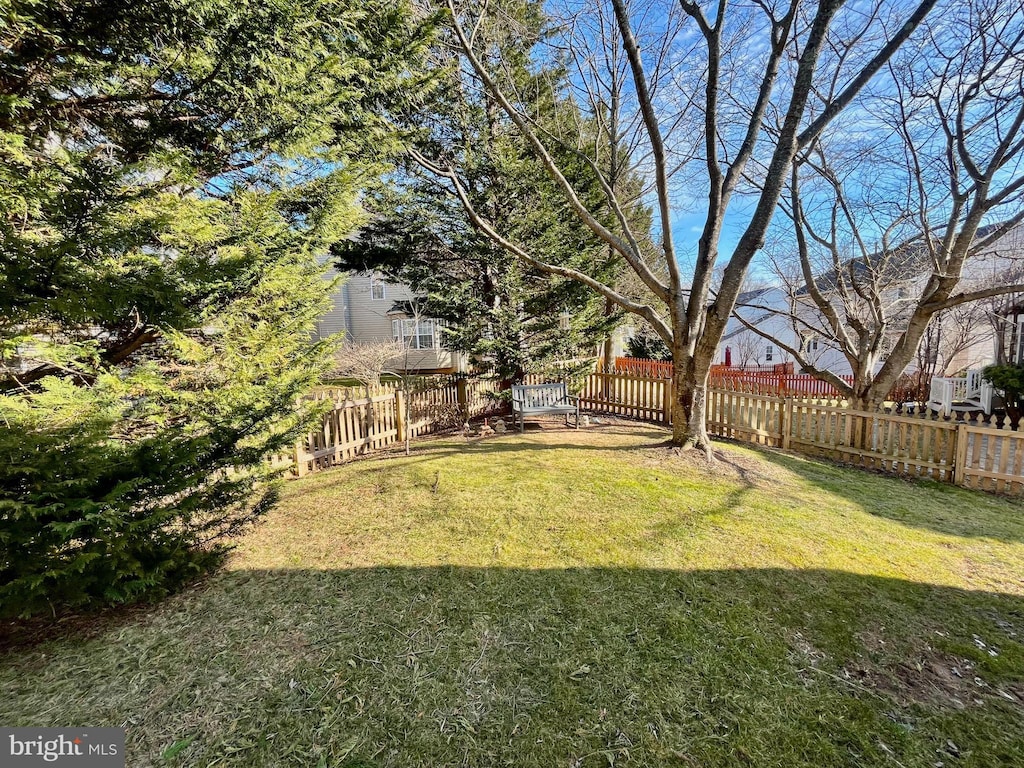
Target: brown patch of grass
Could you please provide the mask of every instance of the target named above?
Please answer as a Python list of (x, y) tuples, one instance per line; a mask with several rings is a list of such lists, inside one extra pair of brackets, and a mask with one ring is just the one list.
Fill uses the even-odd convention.
[(721, 448), (714, 448), (710, 457), (703, 451), (680, 448), (667, 442), (662, 445), (642, 450), (638, 452), (646, 466), (655, 466), (680, 472), (704, 474), (714, 478), (729, 481), (737, 481), (756, 488), (769, 488), (787, 473), (776, 465), (764, 461), (762, 457), (753, 454), (736, 452)]
[(844, 675), (866, 687), (891, 697), (902, 707), (918, 705), (963, 709), (969, 706), (982, 706), (988, 701), (1000, 698), (1020, 707), (1024, 701), (1012, 692), (1020, 687), (1011, 683), (993, 687), (984, 681), (974, 663), (970, 659), (957, 657), (927, 645), (923, 650), (906, 660), (880, 665), (865, 659), (843, 669)]

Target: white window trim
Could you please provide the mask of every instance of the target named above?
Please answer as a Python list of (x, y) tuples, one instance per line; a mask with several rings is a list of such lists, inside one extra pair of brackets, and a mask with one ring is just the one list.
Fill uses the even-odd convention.
[[(440, 323), (432, 318), (417, 319), (413, 318), (392, 319), (392, 330), (393, 338), (407, 344), (409, 349), (419, 351), (440, 349), (438, 329)], [(421, 345), (422, 337), (429, 337), (430, 341), (429, 345)], [(422, 332), (429, 328), (429, 333)]]
[(1024, 364), (1024, 313), (1019, 313), (1013, 319), (1015, 326), (1016, 343), (1012, 358), (1012, 362), (1019, 364)]
[[(386, 284), (382, 276), (373, 273), (370, 277), (370, 299), (373, 301), (386, 300)], [(375, 296), (375, 290), (379, 287), (380, 289), (380, 296)]]

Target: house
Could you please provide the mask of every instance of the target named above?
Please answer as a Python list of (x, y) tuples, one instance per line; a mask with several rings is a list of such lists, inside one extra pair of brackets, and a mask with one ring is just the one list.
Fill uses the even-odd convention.
[(1007, 362), (1024, 365), (1024, 300), (1009, 307), (1004, 319), (1001, 338), (1003, 357)]
[[(798, 285), (760, 288), (740, 294), (735, 313), (770, 338), (755, 333), (734, 316), (727, 327), (715, 362), (737, 365), (772, 365), (792, 359), (786, 348), (797, 350), (809, 365), (840, 375), (852, 374), (850, 364), (839, 348), (806, 286)], [(934, 317), (908, 370), (920, 370), (927, 375), (941, 376), (982, 367), (997, 361), (1024, 362), (1024, 296), (1004, 294), (942, 311)], [(893, 339), (901, 330), (901, 321), (910, 313), (930, 270), (929, 255), (921, 247), (912, 247), (887, 254), (849, 261), (839, 275), (830, 270), (816, 278), (816, 287), (830, 300), (841, 318), (861, 311), (870, 327), (871, 310), (856, 293), (855, 286), (867, 287), (872, 280), (884, 286), (878, 293), (878, 305), (889, 319), (891, 339), (883, 338), (876, 365), (880, 366)], [(998, 285), (1024, 283), (1024, 225), (1018, 225), (966, 262), (959, 290), (971, 292)], [(977, 237), (984, 237), (988, 228), (981, 229)], [(845, 285), (848, 296), (844, 300), (841, 288)], [(876, 295), (872, 285), (865, 295)]]
[[(320, 339), (342, 332), (347, 342), (359, 344), (385, 340), (403, 340), (407, 351), (388, 366), (397, 371), (414, 371), (420, 373), (449, 373), (467, 370), (466, 354), (447, 349), (444, 343), (443, 321), (421, 315), (417, 310), (418, 297), (407, 285), (387, 281), (380, 273), (349, 273), (332, 294), (333, 307), (317, 321), (313, 337)], [(332, 270), (327, 273), (328, 278), (335, 279), (338, 275)]]
[(850, 375), (850, 364), (840, 350), (823, 335), (808, 332), (798, 333), (791, 319), (791, 303), (789, 293), (781, 287), (763, 287), (741, 293), (737, 300), (736, 312), (770, 338), (753, 331), (734, 316), (729, 320), (714, 363), (742, 367), (767, 367), (794, 362), (790, 349), (797, 349), (816, 367), (841, 375)]

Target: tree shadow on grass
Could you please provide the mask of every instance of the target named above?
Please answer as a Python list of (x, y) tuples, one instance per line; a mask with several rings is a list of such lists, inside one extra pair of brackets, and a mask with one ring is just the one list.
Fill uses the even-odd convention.
[(965, 488), (927, 478), (901, 476), (873, 470), (847, 466), (821, 458), (795, 454), (756, 446), (744, 446), (756, 449), (761, 458), (830, 494), (850, 499), (869, 514), (909, 526), (951, 536), (973, 538), (989, 538), (1005, 542), (1024, 542), (1024, 500)]
[[(777, 468), (819, 488), (827, 494), (849, 499), (870, 514), (909, 526), (952, 536), (975, 538), (990, 538), (1006, 542), (1024, 542), (1024, 504), (1018, 500), (925, 479), (909, 478), (837, 464), (826, 459), (790, 453), (741, 442), (716, 440), (717, 467), (704, 464), (696, 452), (689, 452), (694, 458), (687, 462), (678, 462), (679, 454), (667, 444), (668, 431), (655, 425), (618, 423), (581, 430), (544, 430), (548, 437), (558, 436), (558, 442), (511, 439), (501, 436), (446, 445), (440, 441), (420, 444), (411, 457), (393, 456), (411, 463), (432, 463), (457, 455), (527, 455), (561, 451), (623, 452), (632, 455), (664, 451), (665, 468), (711, 474), (736, 481), (740, 487), (734, 495), (734, 505), (744, 498), (747, 492), (762, 488), (771, 492), (771, 483), (757, 477), (755, 462), (738, 460), (739, 454), (728, 449), (733, 445), (754, 451), (767, 466)], [(623, 444), (587, 441), (592, 436), (614, 437), (619, 435), (650, 442)]]
[(128, 725), (129, 765), (160, 764), (163, 750), (187, 742), (173, 762), (184, 765), (270, 766), (287, 765), (401, 766), (814, 766), (1024, 765), (1024, 602), (1019, 596), (955, 589), (832, 571), (579, 569), (547, 570), (447, 567), (348, 570), (229, 571), (140, 618), (83, 640), (73, 636), (8, 653), (0, 665), (0, 721), (14, 725)]

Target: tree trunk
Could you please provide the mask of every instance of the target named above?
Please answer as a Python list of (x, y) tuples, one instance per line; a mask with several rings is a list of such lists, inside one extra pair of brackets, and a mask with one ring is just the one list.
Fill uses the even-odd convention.
[[(614, 373), (613, 345), (612, 330), (604, 339), (602, 354), (604, 366), (603, 372)], [(614, 313), (616, 306), (610, 299), (605, 298), (604, 316), (609, 317)], [(610, 257), (615, 255), (610, 251)]]
[(711, 444), (706, 427), (707, 410), (708, 378), (710, 371), (710, 361), (701, 361), (681, 350), (673, 350), (673, 374), (674, 396), (672, 417), (673, 425), (672, 445), (700, 450), (711, 456)]
[(871, 413), (879, 409), (870, 396), (864, 396), (862, 397), (855, 397), (849, 400), (849, 410), (860, 411)]

